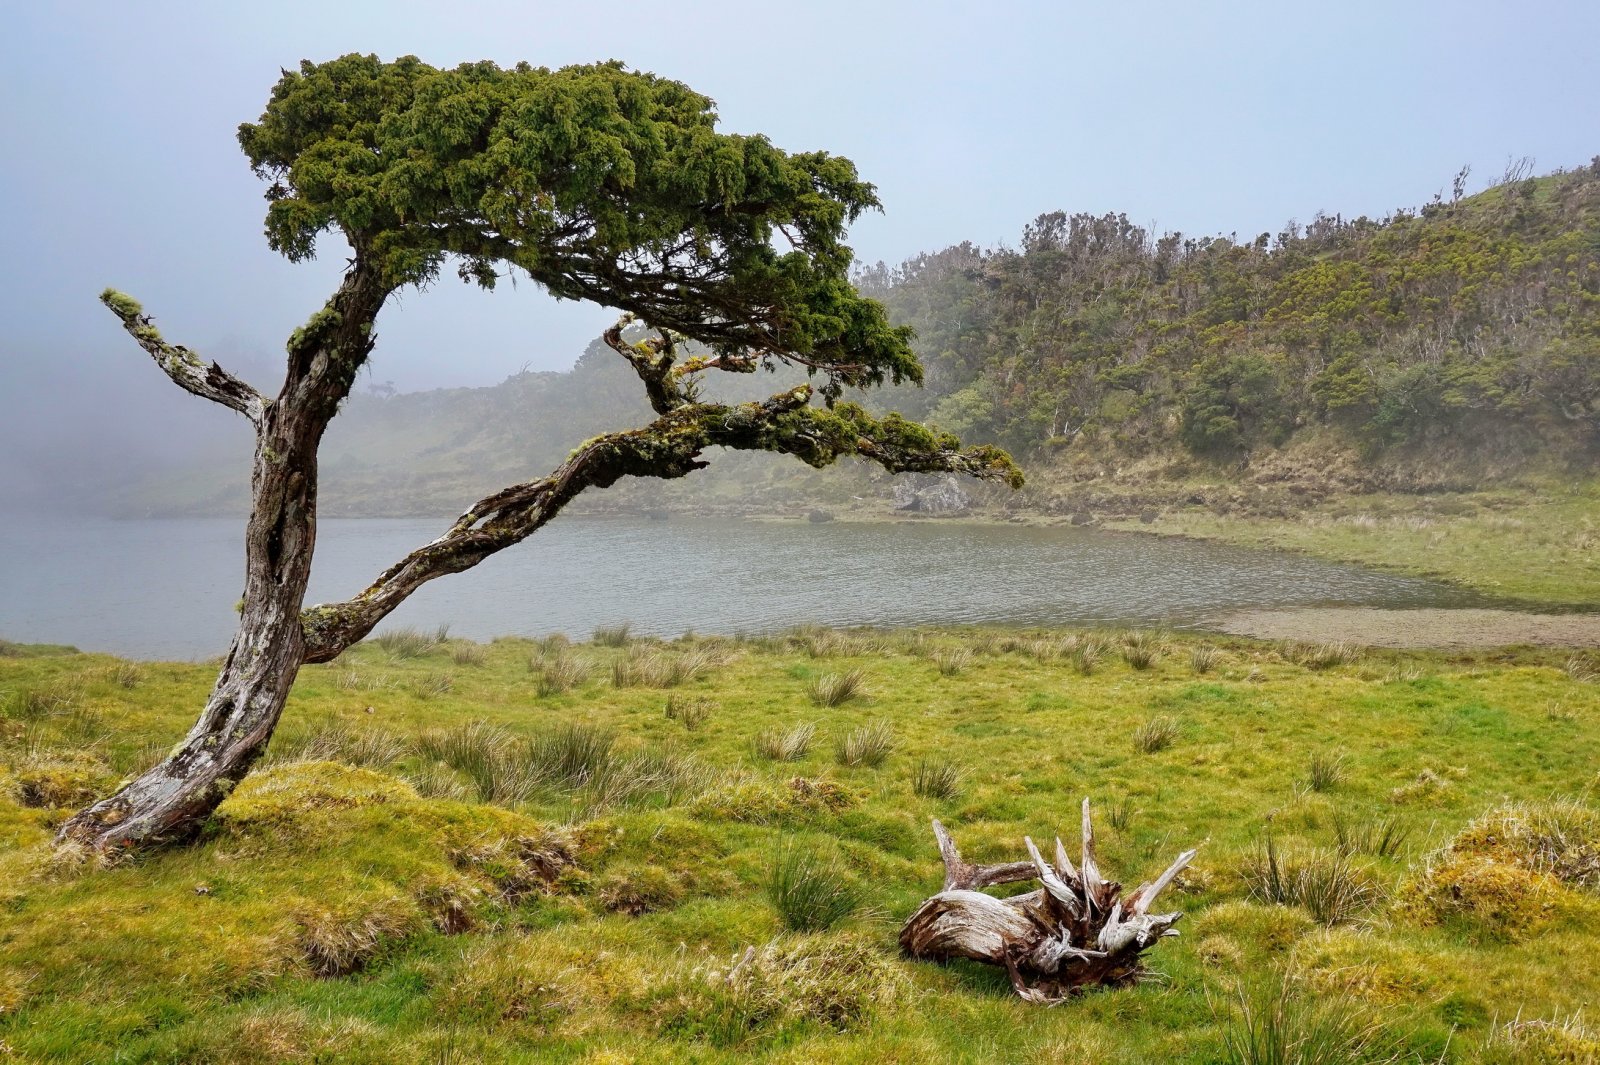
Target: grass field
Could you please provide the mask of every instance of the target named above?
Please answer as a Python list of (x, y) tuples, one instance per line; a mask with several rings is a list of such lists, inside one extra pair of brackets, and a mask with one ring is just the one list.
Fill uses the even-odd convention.
[(1110, 521), (1111, 527), (1219, 540), (1248, 546), (1273, 548), (1438, 578), (1528, 605), (1600, 609), (1600, 488), (1591, 483), (1552, 484), (1440, 496), (1389, 494), (1342, 496), (1320, 505), (1296, 507), (1290, 517), (1274, 518), (1239, 513), (1222, 515), (1198, 507), (1165, 512), (1150, 526), (1134, 521)]
[[(205, 665), (132, 663), (60, 649), (0, 644), (0, 1059), (33, 1062), (1151, 1062), (1597, 1061), (1600, 933), (1600, 662), (1542, 649), (1449, 656), (1128, 633), (799, 631), (773, 638), (642, 641), (617, 628), (583, 644), (507, 639), (484, 645), (401, 632), (302, 673), (268, 761), (233, 792), (197, 842), (105, 868), (49, 849), (50, 830), (74, 807), (159, 757), (186, 729), (213, 676)], [(1084, 795), (1096, 803), (1102, 869), (1130, 883), (1156, 874), (1180, 849), (1199, 844), (1201, 857), (1163, 901), (1188, 914), (1137, 988), (1088, 994), (1052, 1009), (1021, 1003), (998, 970), (908, 962), (897, 954), (897, 926), (941, 881), (929, 818), (940, 817), (971, 860), (1022, 858), (1022, 836), (1069, 841)]]

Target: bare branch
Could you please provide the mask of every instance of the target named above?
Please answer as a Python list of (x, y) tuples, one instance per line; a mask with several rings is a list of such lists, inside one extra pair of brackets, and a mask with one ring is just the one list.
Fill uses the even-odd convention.
[(167, 343), (137, 301), (123, 293), (107, 288), (99, 298), (122, 322), (125, 329), (156, 362), (173, 381), (192, 394), (209, 399), (242, 413), (257, 427), (261, 426), (265, 403), (262, 396), (251, 386), (228, 373), (214, 362), (207, 363), (187, 347)]
[(442, 535), (384, 571), (372, 585), (350, 601), (310, 607), (301, 614), (308, 662), (328, 661), (362, 637), (424, 583), (448, 573), (463, 571), (536, 532), (584, 489), (608, 487), (624, 477), (679, 478), (708, 465), (700, 455), (708, 446), (789, 454), (814, 467), (825, 467), (847, 454), (872, 460), (892, 472), (953, 472), (1020, 486), (1022, 475), (1005, 451), (984, 445), (961, 451), (957, 440), (891, 414), (877, 420), (852, 403), (829, 410), (810, 405), (812, 387), (802, 385), (758, 402), (730, 405), (681, 402), (644, 428), (601, 435), (579, 446), (559, 468), (545, 478), (508, 487), (477, 502)]

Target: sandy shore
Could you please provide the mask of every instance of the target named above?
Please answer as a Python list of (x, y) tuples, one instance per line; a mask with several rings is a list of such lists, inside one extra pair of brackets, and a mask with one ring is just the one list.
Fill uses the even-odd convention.
[(1295, 609), (1239, 611), (1212, 619), (1212, 627), (1231, 634), (1263, 638), (1317, 641), (1339, 641), (1372, 646), (1426, 648), (1459, 648), (1528, 645), (1600, 647), (1600, 614), (1542, 614), (1490, 609), (1299, 608)]

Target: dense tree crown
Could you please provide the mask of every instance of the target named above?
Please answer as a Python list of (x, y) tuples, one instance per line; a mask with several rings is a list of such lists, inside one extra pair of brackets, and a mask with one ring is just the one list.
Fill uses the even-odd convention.
[(240, 126), (239, 140), (257, 173), (272, 182), (265, 230), (273, 247), (295, 261), (313, 256), (318, 235), (337, 228), (393, 287), (432, 281), (450, 256), (458, 256), (461, 275), (489, 287), (508, 267), (524, 271), (558, 297), (591, 300), (637, 314), (653, 326), (671, 328), (722, 353), (794, 361), (824, 374), (830, 399), (844, 386), (921, 380), (906, 329), (890, 326), (880, 305), (858, 295), (848, 279), (852, 251), (842, 242), (846, 225), (879, 201), (848, 160), (821, 152), (786, 154), (761, 137), (719, 133), (712, 101), (677, 82), (607, 63), (550, 70), (522, 64), (507, 70), (486, 61), (441, 71), (410, 56), (387, 64), (374, 56), (350, 55), (283, 74), (260, 121)]

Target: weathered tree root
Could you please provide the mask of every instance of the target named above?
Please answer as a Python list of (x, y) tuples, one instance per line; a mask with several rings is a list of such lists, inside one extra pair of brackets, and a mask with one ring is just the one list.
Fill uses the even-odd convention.
[[(1174, 926), (1182, 913), (1152, 914), (1148, 912), (1155, 899), (1197, 855), (1194, 849), (1183, 853), (1153, 882), (1148, 882), (1121, 898), (1122, 884), (1102, 879), (1095, 862), (1089, 800), (1083, 800), (1081, 868), (1075, 868), (1057, 837), (1054, 866), (1047, 863), (1031, 839), (1024, 837), (1031, 861), (979, 866), (964, 862), (950, 835), (937, 819), (932, 824), (946, 871), (943, 890), (925, 901), (903, 926), (900, 936), (901, 949), (910, 957), (938, 961), (965, 958), (1006, 968), (1017, 994), (1026, 1001), (1053, 1004), (1086, 987), (1126, 985), (1142, 973), (1142, 954), (1162, 937), (1179, 935)], [(1038, 878), (1043, 886), (1038, 891), (1002, 899), (981, 892), (982, 887)]]

